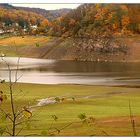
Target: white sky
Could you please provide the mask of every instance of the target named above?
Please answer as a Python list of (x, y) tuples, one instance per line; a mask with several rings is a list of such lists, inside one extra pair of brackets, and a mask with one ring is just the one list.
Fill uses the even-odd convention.
[(14, 6), (27, 7), (36, 8), (40, 8), (48, 10), (52, 10), (64, 8), (72, 8), (72, 9), (76, 8), (81, 4), (61, 4), (57, 3), (59, 4), (11, 4)]

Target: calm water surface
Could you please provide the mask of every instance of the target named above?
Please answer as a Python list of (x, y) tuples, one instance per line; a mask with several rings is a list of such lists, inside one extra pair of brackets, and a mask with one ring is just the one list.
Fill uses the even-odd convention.
[[(20, 58), (19, 65), (18, 76), (21, 77), (18, 81), (18, 82), (29, 83), (50, 84), (80, 84), (101, 85), (140, 85), (140, 63), (125, 63), (103, 62), (88, 62), (66, 61), (62, 61), (52, 60), (40, 59), (24, 58)], [(14, 82), (15, 76), (15, 71), (17, 67), (16, 65), (19, 58), (15, 57), (5, 57), (4, 59), (10, 66), (12, 70), (12, 79)], [(4, 62), (0, 59), (0, 79), (4, 79), (8, 80), (8, 72), (7, 67)]]

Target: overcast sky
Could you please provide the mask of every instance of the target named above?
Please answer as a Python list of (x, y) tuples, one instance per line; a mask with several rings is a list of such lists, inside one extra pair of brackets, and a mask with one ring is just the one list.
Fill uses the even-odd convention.
[(36, 8), (40, 8), (48, 10), (52, 10), (64, 8), (72, 8), (72, 9), (76, 8), (81, 4), (11, 4), (14, 6), (27, 7)]

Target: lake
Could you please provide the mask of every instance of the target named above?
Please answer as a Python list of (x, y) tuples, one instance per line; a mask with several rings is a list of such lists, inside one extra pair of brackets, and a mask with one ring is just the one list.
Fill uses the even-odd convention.
[[(91, 62), (71, 61), (51, 60), (43, 59), (21, 58), (20, 59), (19, 64), (18, 77), (20, 77), (19, 81), (17, 82), (28, 83), (49, 84), (80, 84), (99, 85), (140, 85), (140, 63), (128, 63), (106, 62)], [(17, 67), (17, 63), (18, 59), (17, 57), (4, 57), (4, 60), (10, 65), (12, 72), (12, 79), (14, 82), (15, 76), (15, 71)], [(8, 80), (8, 71), (7, 67), (4, 62), (0, 59), (0, 79), (3, 79)]]

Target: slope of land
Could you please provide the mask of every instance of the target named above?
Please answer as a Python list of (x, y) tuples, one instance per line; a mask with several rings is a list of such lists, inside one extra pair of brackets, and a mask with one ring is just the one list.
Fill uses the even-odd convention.
[[(93, 42), (88, 39), (85, 40), (84, 46), (81, 47), (80, 45), (84, 43), (83, 42), (81, 39), (76, 39), (70, 38), (61, 42), (57, 47), (52, 47), (49, 52), (48, 51), (44, 57), (43, 55), (43, 58), (54, 59), (70, 60), (89, 61), (101, 61), (120, 62), (139, 62), (140, 60), (140, 37), (138, 36), (134, 36), (136, 37), (121, 38), (120, 41), (125, 41), (127, 46), (127, 48), (121, 49), (123, 50), (118, 50), (115, 52), (102, 52), (98, 51), (98, 45), (93, 51), (93, 49), (89, 47), (92, 46)], [(88, 46), (87, 48), (85, 47)], [(81, 48), (84, 47), (86, 48)]]
[[(33, 57), (38, 58), (55, 59), (62, 60), (91, 61), (100, 61), (121, 62), (140, 62), (140, 39), (139, 35), (136, 35), (136, 36), (118, 39), (121, 41), (125, 42), (129, 49), (125, 50), (119, 50), (115, 52), (109, 52), (107, 53), (98, 51), (98, 47), (97, 45), (96, 50), (91, 49), (90, 47), (86, 49), (86, 46), (90, 46), (94, 43), (92, 41), (88, 39), (84, 40), (77, 38), (78, 39), (70, 38), (64, 39), (57, 37), (53, 37), (37, 36), (39, 37), (33, 36), (18, 37), (14, 37), (4, 38), (0, 39), (0, 49), (1, 53), (5, 53), (8, 56), (14, 56)], [(80, 44), (84, 44), (85, 49), (80, 49)], [(85, 41), (89, 44), (84, 43), (84, 41)]]
[[(10, 55), (10, 50), (13, 57), (14, 55), (13, 50), (15, 50), (14, 47), (8, 51), (9, 46), (14, 46), (13, 44), (16, 44), (16, 48), (18, 48), (18, 55), (30, 57), (66, 60), (89, 61), (94, 61), (127, 62), (136, 62), (140, 61), (140, 54), (139, 56), (140, 48), (140, 25), (139, 27), (140, 19), (139, 13), (140, 7), (138, 4), (83, 4), (76, 9), (74, 9), (67, 13), (50, 21), (44, 19), (44, 15), (40, 14), (45, 10), (40, 9), (20, 8), (23, 10), (15, 9), (17, 7), (13, 7), (9, 5), (1, 5), (7, 9), (0, 9), (10, 16), (5, 20), (5, 16), (6, 15), (2, 14), (2, 21), (7, 24), (7, 28), (11, 27), (11, 30), (20, 32), (18, 34), (23, 35), (18, 37), (14, 37), (15, 42), (9, 43), (12, 38), (0, 38), (0, 44), (1, 52), (5, 53)], [(10, 25), (16, 21), (12, 18), (16, 16), (17, 21), (20, 27), (24, 28), (24, 25), (18, 15), (20, 12), (26, 14), (22, 17), (29, 29), (25, 32), (22, 33), (15, 25), (15, 29)], [(37, 40), (42, 33), (47, 36), (45, 40)], [(36, 27), (36, 29), (31, 29), (30, 22), (33, 26), (38, 23), (40, 26)], [(60, 10), (59, 12), (63, 14), (65, 10)], [(15, 16), (11, 15), (11, 11), (16, 12), (12, 14), (16, 15)], [(32, 17), (29, 23), (28, 17)], [(50, 11), (55, 14), (57, 11)], [(24, 44), (26, 37), (28, 40)], [(32, 16), (28, 16), (30, 12)], [(32, 35), (36, 35), (32, 39)], [(1, 26), (6, 26), (2, 23)], [(35, 42), (35, 37), (37, 39)], [(40, 17), (38, 20), (38, 16)]]

